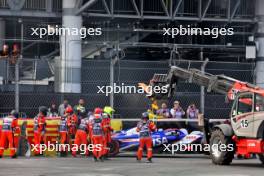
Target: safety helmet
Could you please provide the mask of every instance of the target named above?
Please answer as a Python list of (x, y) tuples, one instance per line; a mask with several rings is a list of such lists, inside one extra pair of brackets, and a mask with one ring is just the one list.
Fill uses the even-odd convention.
[(16, 118), (19, 118), (19, 114), (16, 110), (12, 110), (10, 114), (11, 115)]
[(148, 112), (143, 112), (145, 113), (142, 113), (141, 119), (144, 120), (149, 120), (149, 116)]
[(94, 109), (94, 114), (102, 114), (103, 112), (104, 111), (100, 108), (98, 107)]
[(42, 107), (39, 107), (39, 113), (41, 113), (45, 116), (47, 116), (48, 108), (44, 106), (40, 106)]
[(108, 106), (105, 106), (103, 111), (109, 115), (112, 116), (112, 115), (115, 111), (112, 107)]
[(73, 113), (73, 111), (72, 107), (68, 106), (65, 110), (65, 113)]

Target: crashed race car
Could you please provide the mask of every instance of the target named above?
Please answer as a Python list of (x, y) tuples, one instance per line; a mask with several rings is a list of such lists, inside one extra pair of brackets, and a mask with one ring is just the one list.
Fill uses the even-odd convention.
[[(152, 133), (153, 147), (154, 154), (155, 153), (164, 153), (165, 151), (166, 145), (177, 144), (192, 144), (197, 143), (201, 144), (203, 140), (204, 135), (203, 132), (198, 131), (194, 131), (189, 134), (187, 130), (183, 128), (181, 129), (171, 128), (169, 129), (160, 129), (157, 131)], [(136, 127), (130, 129), (117, 132), (112, 135), (112, 141), (109, 145), (110, 147), (110, 151), (109, 155), (111, 156), (115, 156), (124, 151), (136, 151), (139, 145), (139, 134), (136, 130)]]

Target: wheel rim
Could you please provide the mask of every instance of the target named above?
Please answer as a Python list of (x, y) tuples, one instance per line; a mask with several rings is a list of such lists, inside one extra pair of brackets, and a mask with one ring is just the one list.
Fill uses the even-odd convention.
[(110, 153), (114, 153), (115, 150), (114, 145), (112, 142), (109, 143)]
[(118, 153), (119, 149), (119, 145), (117, 141), (111, 141), (108, 145), (109, 149), (110, 147), (109, 154), (112, 155), (116, 155)]

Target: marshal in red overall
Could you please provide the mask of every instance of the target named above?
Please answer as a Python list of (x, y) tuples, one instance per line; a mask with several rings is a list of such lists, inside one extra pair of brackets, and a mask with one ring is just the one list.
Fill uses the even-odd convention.
[(8, 146), (10, 150), (10, 157), (15, 158), (16, 158), (17, 155), (16, 154), (15, 140), (14, 134), (17, 129), (18, 127), (19, 129), (18, 122), (17, 118), (18, 120), (19, 113), (14, 110), (10, 113), (10, 115), (4, 118), (3, 117), (3, 122), (1, 135), (0, 140), (0, 157), (4, 156), (3, 155), (4, 150), (6, 146)]
[(151, 132), (156, 130), (156, 128), (155, 124), (151, 121), (149, 120), (149, 116), (147, 112), (145, 112), (142, 114), (141, 121), (138, 122), (137, 126), (137, 130), (139, 133), (139, 138), (140, 136), (139, 142), (139, 146), (137, 154), (137, 160), (140, 161), (141, 161), (144, 147), (146, 146), (147, 150), (147, 158), (149, 162), (152, 162), (152, 141)]

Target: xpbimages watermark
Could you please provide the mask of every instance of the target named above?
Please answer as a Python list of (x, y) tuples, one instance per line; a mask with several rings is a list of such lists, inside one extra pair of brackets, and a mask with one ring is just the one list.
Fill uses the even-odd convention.
[(80, 152), (80, 154), (84, 154), (88, 151), (98, 151), (98, 152), (103, 150), (103, 146), (100, 144), (88, 144), (90, 145), (83, 144), (79, 145), (75, 144), (69, 145), (71, 144), (59, 144), (56, 140), (56, 143), (50, 143), (50, 141), (48, 141), (47, 144), (31, 144), (31, 151), (33, 152), (37, 151), (41, 154), (42, 154), (46, 151), (53, 152), (53, 151), (60, 152), (65, 152), (63, 151), (71, 152), (69, 151), (76, 152)]
[(219, 151), (224, 152), (229, 151), (227, 152), (234, 151), (234, 145), (232, 144), (224, 145), (226, 144), (212, 144), (214, 145), (206, 144), (192, 144), (180, 143), (176, 143), (174, 144), (163, 144), (164, 150), (163, 148), (163, 152), (172, 153), (170, 154), (175, 154), (179, 152), (200, 152), (198, 151), (208, 152), (212, 151), (214, 153)]
[(31, 36), (37, 36), (40, 38), (42, 38), (48, 35), (49, 36), (55, 36), (53, 35), (60, 36), (66, 36), (64, 35), (73, 36), (79, 36), (79, 34), (81, 38), (85, 38), (88, 36), (97, 36), (102, 35), (102, 28), (88, 28), (84, 27), (80, 28), (76, 28), (72, 27), (73, 28), (61, 27), (57, 26), (59, 25), (51, 26), (53, 25), (49, 25), (46, 27), (30, 28), (31, 30)]
[(163, 28), (163, 35), (171, 36), (171, 38), (174, 38), (179, 35), (199, 35), (208, 36), (212, 36), (212, 38), (218, 38), (219, 36), (234, 35), (234, 29), (232, 28), (204, 28), (192, 27), (189, 25), (185, 26), (181, 25), (178, 26), (180, 27), (167, 28)]
[(123, 83), (122, 83), (119, 85), (118, 86), (115, 82), (113, 85), (114, 86), (109, 85), (105, 86), (97, 86), (98, 91), (96, 92), (99, 94), (104, 94), (107, 96), (108, 96), (113, 93), (116, 94), (146, 94), (146, 96), (150, 96), (154, 94), (164, 94), (168, 93), (168, 91), (167, 87), (163, 86), (162, 87), (158, 86), (149, 86), (147, 87), (148, 91), (149, 92), (145, 92), (144, 88), (140, 86), (126, 85)]

